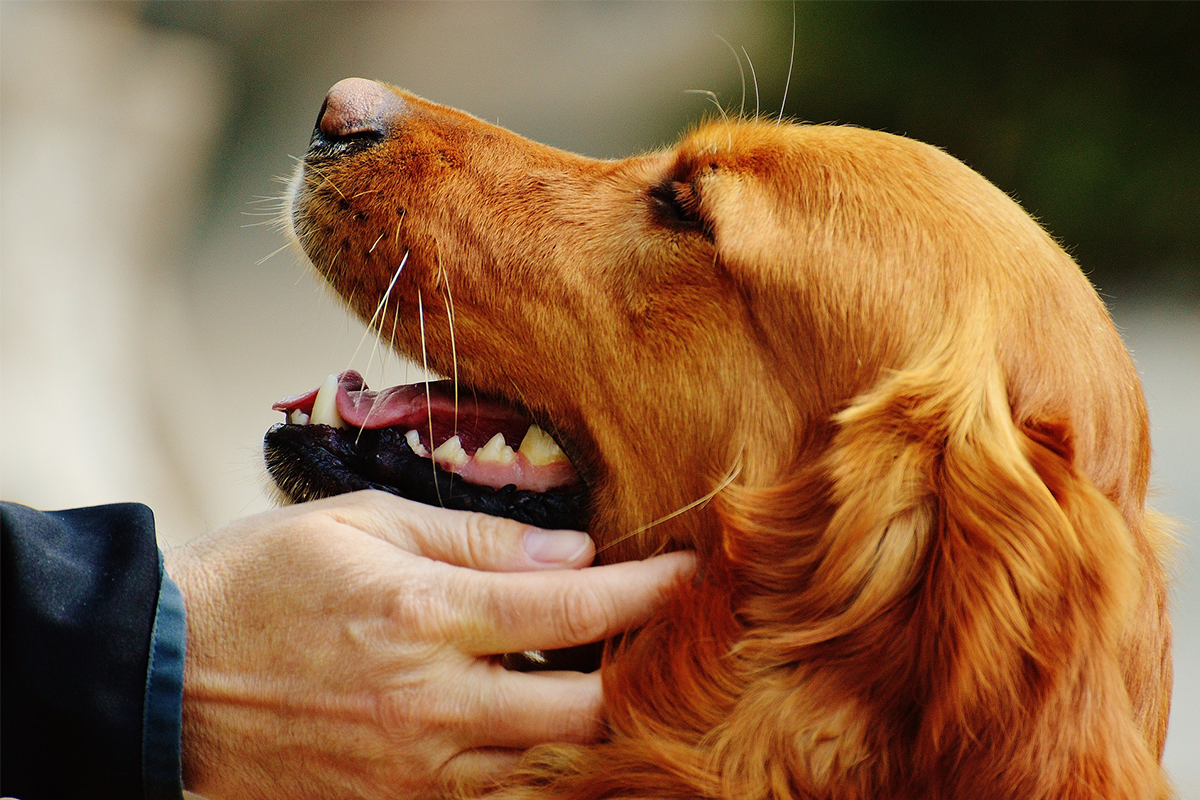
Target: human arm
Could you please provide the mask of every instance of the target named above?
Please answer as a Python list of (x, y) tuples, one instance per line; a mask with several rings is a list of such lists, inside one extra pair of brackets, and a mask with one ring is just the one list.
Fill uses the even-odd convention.
[[(26, 798), (160, 798), (179, 797), (179, 743), (177, 725), (181, 694), (170, 686), (172, 665), (159, 664), (166, 683), (148, 691), (152, 640), (170, 650), (169, 610), (163, 612), (162, 626), (155, 637), (160, 601), (174, 587), (162, 571), (150, 509), (133, 503), (50, 512), (0, 503), (0, 527), (3, 531), (3, 601), (0, 742), (4, 763), (1, 793)], [(177, 608), (175, 645), (182, 646), (182, 608)], [(148, 766), (143, 746), (147, 732), (155, 742)], [(159, 713), (146, 715), (148, 696)]]

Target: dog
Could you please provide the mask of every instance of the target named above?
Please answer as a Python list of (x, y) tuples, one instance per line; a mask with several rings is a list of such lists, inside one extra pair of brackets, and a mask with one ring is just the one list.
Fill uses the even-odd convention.
[(536, 748), (494, 794), (506, 798), (1166, 798), (1172, 794), (1160, 765), (1172, 682), (1164, 561), (1167, 526), (1144, 506), (1150, 457), (1146, 411), (1137, 374), (1101, 300), (1072, 259), (1017, 203), (944, 151), (906, 138), (852, 127), (724, 118), (699, 125), (668, 150), (607, 162), (559, 151), (382, 83), (350, 78), (331, 88), (290, 194), (290, 224), (309, 259), (357, 314), (398, 351), (453, 379), (450, 383), (372, 393), (354, 373), (279, 405), (289, 418), (268, 435), (268, 464), (285, 494), (299, 500), (368, 486), (591, 532), (602, 561), (642, 558), (670, 549), (694, 549), (702, 565), (697, 580), (677, 588), (665, 611), (606, 655), (607, 741)]

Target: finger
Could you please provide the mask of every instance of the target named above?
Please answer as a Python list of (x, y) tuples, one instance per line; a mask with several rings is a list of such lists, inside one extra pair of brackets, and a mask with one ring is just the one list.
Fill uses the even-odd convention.
[(441, 769), (439, 779), (443, 795), (454, 797), (475, 797), (512, 771), (519, 761), (522, 751), (487, 748), (479, 748), (461, 752), (452, 757)]
[(480, 665), (493, 673), (472, 682), (468, 689), (474, 696), (466, 701), (467, 707), (478, 709), (477, 714), (466, 714), (467, 721), (461, 732), (465, 744), (476, 747), (525, 748), (549, 742), (589, 743), (598, 740), (603, 730), (603, 693), (600, 675), (596, 673), (556, 672), (530, 673), (510, 672), (494, 664)]
[(575, 568), (590, 564), (594, 555), (594, 546), (587, 534), (571, 530), (548, 531), (510, 520), (483, 514), (445, 509), (418, 503), (381, 492), (361, 492), (345, 496), (344, 506), (337, 510), (342, 521), (406, 550), (440, 561), (473, 569), (499, 572)]
[(694, 571), (696, 562), (694, 553), (675, 552), (636, 562), (627, 562), (575, 571), (563, 570), (532, 575), (485, 573), (452, 576), (465, 599), (449, 622), (452, 629), (449, 638), (470, 655), (486, 655), (533, 650), (557, 649), (601, 640), (644, 623), (662, 602), (671, 588)]

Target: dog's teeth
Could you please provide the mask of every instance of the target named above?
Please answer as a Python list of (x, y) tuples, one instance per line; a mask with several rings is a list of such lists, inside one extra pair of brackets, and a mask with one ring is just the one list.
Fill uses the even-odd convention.
[(460, 438), (456, 435), (445, 441), (433, 451), (433, 458), (436, 463), (454, 466), (460, 466), (468, 461), (470, 457), (462, 447)]
[(502, 433), (496, 433), (484, 446), (476, 451), (473, 457), (476, 462), (483, 463), (492, 463), (506, 465), (512, 464), (515, 460), (516, 455), (512, 448), (506, 445), (505, 439)]
[(518, 451), (533, 465), (540, 466), (560, 461), (567, 461), (566, 456), (553, 439), (539, 427), (532, 424), (527, 431)]
[(424, 457), (428, 457), (429, 453), (426, 447), (421, 443), (418, 431), (414, 429), (407, 432), (405, 436), (407, 443), (415, 454)]
[(301, 425), (305, 425), (309, 424), (310, 418), (308, 414), (306, 414), (298, 409), (294, 409), (290, 414), (288, 420), (290, 424)]
[(331, 374), (325, 381), (320, 388), (315, 399), (310, 417), (311, 424), (322, 424), (337, 428), (342, 428), (346, 425), (338, 413), (336, 406), (336, 400), (338, 388), (338, 378), (337, 374)]

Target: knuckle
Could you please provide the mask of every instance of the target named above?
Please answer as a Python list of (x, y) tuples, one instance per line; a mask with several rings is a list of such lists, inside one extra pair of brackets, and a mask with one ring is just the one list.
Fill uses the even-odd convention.
[(497, 526), (493, 519), (481, 514), (471, 513), (466, 517), (465, 534), (462, 556), (467, 564), (476, 565), (492, 564), (501, 548), (501, 541), (502, 529)]
[(407, 637), (425, 638), (425, 633), (435, 637), (446, 627), (449, 616), (444, 590), (426, 575), (412, 573), (404, 583), (388, 592), (384, 614), (390, 626)]
[(597, 641), (604, 638), (610, 631), (615, 614), (608, 599), (598, 591), (590, 586), (577, 584), (562, 595), (560, 621), (562, 634), (570, 642), (580, 644)]
[(423, 715), (418, 703), (414, 703), (414, 694), (402, 691), (387, 691), (378, 696), (375, 701), (375, 719), (381, 731), (386, 738), (391, 739), (402, 736), (412, 728), (420, 725)]
[(563, 727), (561, 733), (562, 738), (566, 741), (574, 743), (589, 743), (597, 740), (601, 735), (603, 728), (600, 715), (596, 709), (589, 705), (573, 707), (563, 712)]
[(403, 740), (419, 737), (428, 741), (451, 729), (456, 721), (454, 713), (445, 707), (442, 697), (436, 693), (428, 691), (428, 687), (407, 686), (382, 691), (375, 697), (374, 708), (375, 721), (382, 736), (389, 741)]

